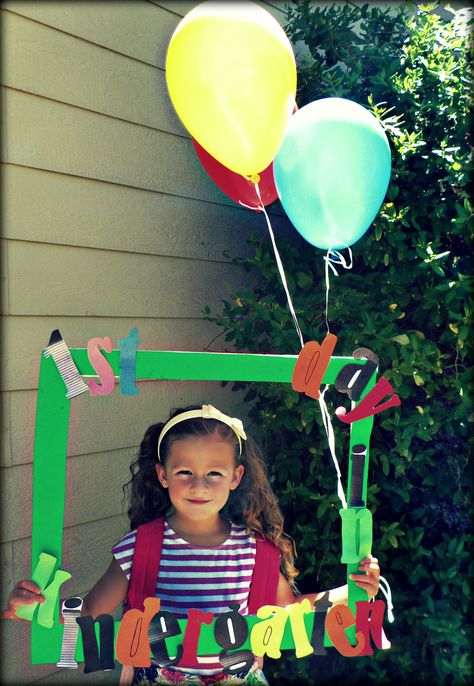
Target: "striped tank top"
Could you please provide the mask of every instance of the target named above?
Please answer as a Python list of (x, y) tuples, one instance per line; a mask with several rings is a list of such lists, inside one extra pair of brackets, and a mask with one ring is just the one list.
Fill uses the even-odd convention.
[[(165, 519), (162, 551), (155, 591), (155, 596), (161, 599), (161, 609), (172, 612), (179, 618), (186, 617), (188, 610), (193, 608), (211, 612), (215, 615), (229, 612), (229, 603), (240, 603), (239, 613), (248, 615), (248, 597), (256, 553), (256, 542), (254, 534), (243, 527), (232, 524), (228, 538), (220, 545), (210, 548), (197, 547), (179, 537)], [(119, 540), (112, 548), (112, 553), (130, 581), (136, 537), (136, 530), (132, 530)], [(223, 670), (216, 656), (199, 656), (198, 661), (204, 665), (202, 669), (189, 670), (196, 674), (211, 675)], [(180, 665), (179, 671), (187, 671), (185, 665)]]

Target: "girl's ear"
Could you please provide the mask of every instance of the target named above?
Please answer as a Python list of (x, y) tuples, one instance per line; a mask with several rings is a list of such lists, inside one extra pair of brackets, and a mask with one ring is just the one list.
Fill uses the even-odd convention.
[(234, 475), (230, 486), (230, 490), (235, 490), (238, 486), (240, 483), (244, 473), (245, 469), (243, 465), (240, 465), (236, 467), (234, 471)]
[(155, 467), (158, 479), (160, 483), (164, 488), (168, 488), (168, 484), (167, 479), (165, 474), (165, 470), (162, 464), (161, 463), (157, 463)]

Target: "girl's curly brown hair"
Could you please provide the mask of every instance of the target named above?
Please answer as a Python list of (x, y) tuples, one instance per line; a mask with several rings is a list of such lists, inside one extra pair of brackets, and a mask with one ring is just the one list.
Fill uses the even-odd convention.
[[(298, 573), (294, 565), (294, 547), (292, 539), (283, 532), (283, 517), (275, 495), (268, 480), (264, 461), (256, 444), (250, 436), (242, 442), (242, 451), (240, 455), (238, 439), (231, 427), (215, 419), (192, 418), (178, 423), (165, 434), (160, 447), (161, 463), (165, 464), (171, 447), (175, 441), (194, 436), (208, 435), (217, 432), (221, 439), (233, 444), (236, 463), (244, 466), (245, 470), (238, 488), (230, 492), (229, 498), (221, 513), (224, 518), (261, 534), (281, 550), (281, 570), (295, 592), (294, 580)], [(137, 457), (130, 466), (131, 478), (123, 487), (124, 495), (129, 491), (129, 504), (127, 512), (131, 529), (165, 514), (171, 505), (168, 492), (159, 482), (156, 472), (158, 438), (166, 422), (160, 422), (149, 426), (141, 443)], [(169, 419), (188, 410), (200, 409), (201, 405), (172, 410)]]

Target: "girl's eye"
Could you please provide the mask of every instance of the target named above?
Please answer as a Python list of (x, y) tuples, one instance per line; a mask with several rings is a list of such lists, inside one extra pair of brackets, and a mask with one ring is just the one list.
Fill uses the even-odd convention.
[(180, 470), (176, 473), (179, 475), (191, 475), (191, 471), (190, 470), (186, 470), (182, 469), (184, 470)]
[(209, 476), (213, 476), (218, 477), (223, 475), (220, 472), (216, 471), (211, 471), (210, 473), (209, 471)]

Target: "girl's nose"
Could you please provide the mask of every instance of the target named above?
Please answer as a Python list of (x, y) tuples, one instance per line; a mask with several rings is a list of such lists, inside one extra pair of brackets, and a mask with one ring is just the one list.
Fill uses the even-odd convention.
[(192, 480), (191, 483), (191, 488), (194, 490), (206, 490), (208, 486), (208, 484), (207, 480), (205, 476), (202, 476), (194, 475)]

